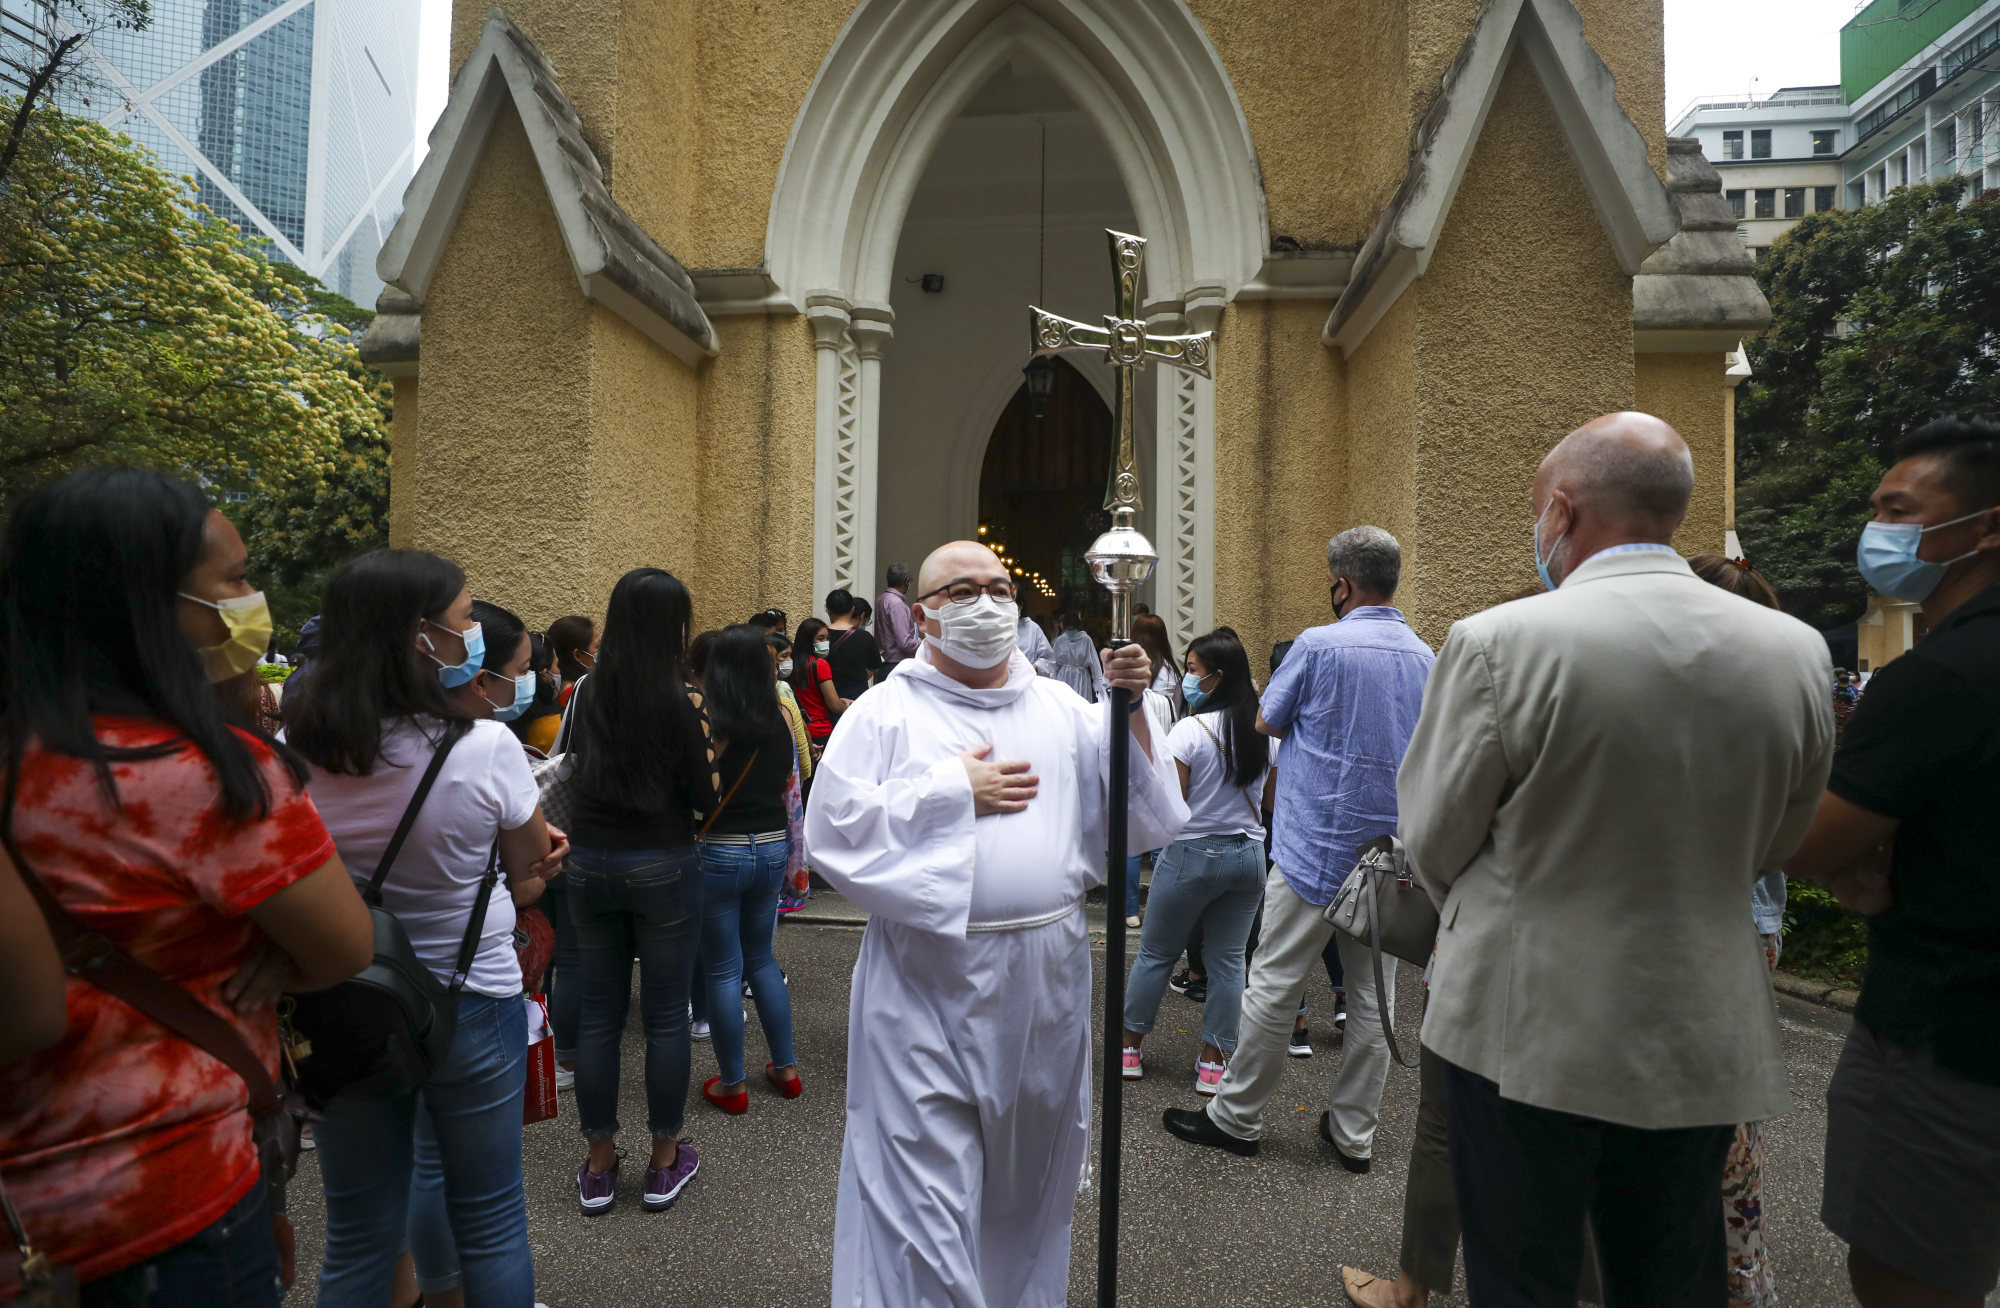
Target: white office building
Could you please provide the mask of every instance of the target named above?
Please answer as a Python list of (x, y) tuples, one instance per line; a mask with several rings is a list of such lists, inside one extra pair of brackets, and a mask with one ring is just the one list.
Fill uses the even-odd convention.
[[(268, 238), (272, 255), (299, 266), (360, 305), (371, 307), (382, 285), (374, 272), (375, 256), (400, 210), (402, 194), (414, 171), (419, 5), (413, 0), (151, 0), (151, 23), (142, 31), (101, 30), (82, 46), (79, 73), (59, 101), (66, 110), (89, 114), (152, 150), (166, 169), (194, 176), (203, 203), (251, 233)], [(8, 33), (71, 34), (61, 17), (38, 0), (0, 0)]]
[(1725, 192), (1746, 242), (1759, 252), (1806, 213), (1873, 203), (1900, 186), (1966, 174), (1984, 188), (2000, 187), (2000, 0), (1873, 0), (1842, 28), (1840, 84), (1785, 89), (1763, 98), (1705, 96), (1684, 109), (1670, 127), (1670, 135), (1696, 137), (1724, 179)]

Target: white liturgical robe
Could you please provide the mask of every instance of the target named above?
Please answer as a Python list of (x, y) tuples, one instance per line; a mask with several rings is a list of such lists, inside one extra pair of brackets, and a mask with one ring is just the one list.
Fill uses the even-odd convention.
[[(1104, 878), (1109, 707), (1089, 704), (1015, 654), (1004, 686), (973, 690), (939, 673), (924, 648), (843, 715), (816, 774), (805, 828), (811, 866), (871, 917), (856, 966), (850, 1006), (847, 1117), (837, 1204), (832, 1302), (839, 1307), (1008, 1308), (1066, 1304), (1073, 1209), (1086, 1161), (1091, 1082), (1091, 959), (1081, 899)], [(1131, 743), (1130, 849), (1158, 848), (1170, 843), (1188, 817), (1164, 739), (1155, 739), (1153, 759)], [(1024, 812), (975, 817), (970, 782), (959, 755), (990, 740), (992, 758), (1029, 760), (1040, 787)]]

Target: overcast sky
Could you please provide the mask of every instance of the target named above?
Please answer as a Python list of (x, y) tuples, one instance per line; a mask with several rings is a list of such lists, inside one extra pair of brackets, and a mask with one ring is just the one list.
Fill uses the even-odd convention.
[[(1666, 100), (1661, 112), (1671, 121), (1694, 96), (1766, 94), (1785, 86), (1828, 84), (1838, 80), (1838, 30), (1865, 0), (1666, 0)], [(448, 92), (450, 0), (423, 0), (417, 135), (419, 161), (431, 126), (443, 106)]]

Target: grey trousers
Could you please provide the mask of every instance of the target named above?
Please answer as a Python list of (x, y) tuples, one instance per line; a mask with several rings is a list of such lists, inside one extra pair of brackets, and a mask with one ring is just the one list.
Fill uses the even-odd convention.
[(1405, 1193), (1400, 1269), (1438, 1294), (1452, 1292), (1461, 1228), (1450, 1163), (1446, 1063), (1426, 1047), (1420, 1050), (1420, 1098)]
[[(1275, 866), (1266, 880), (1262, 936), (1252, 964), (1239, 1025), (1237, 1048), (1208, 1112), (1217, 1127), (1242, 1140), (1261, 1137), (1263, 1111), (1277, 1087), (1287, 1060), (1289, 1038), (1309, 972), (1335, 931), (1322, 917), (1323, 909), (1300, 898)], [(1341, 1152), (1357, 1160), (1370, 1158), (1391, 1056), (1380, 1020), (1370, 952), (1343, 934), (1338, 941), (1348, 989), (1343, 1056), (1326, 1098), (1333, 1136)], [(1386, 999), (1393, 1020), (1395, 973), (1385, 969)]]

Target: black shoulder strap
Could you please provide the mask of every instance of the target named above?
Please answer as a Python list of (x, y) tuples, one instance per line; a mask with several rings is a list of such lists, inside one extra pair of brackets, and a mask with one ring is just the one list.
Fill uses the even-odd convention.
[(437, 746), (432, 759), (418, 785), (363, 895), (371, 905), (379, 906), (381, 887), (413, 827), (415, 821), (449, 754), (466, 732), (455, 724), (448, 724), (444, 737)]
[(497, 839), (478, 890), (466, 933), (462, 941), (450, 987), (451, 992), (455, 994), (465, 985), (477, 953), (492, 895), (499, 879), (499, 847)]

